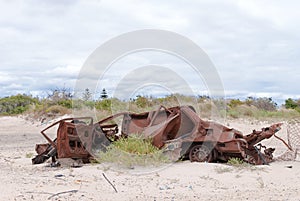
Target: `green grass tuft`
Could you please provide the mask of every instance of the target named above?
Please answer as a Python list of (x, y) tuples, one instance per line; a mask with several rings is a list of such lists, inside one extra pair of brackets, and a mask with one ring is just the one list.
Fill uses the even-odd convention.
[(163, 155), (163, 151), (159, 149), (152, 145), (151, 139), (143, 139), (137, 135), (133, 135), (126, 138), (122, 138), (117, 141), (113, 142), (113, 144), (108, 147), (106, 152), (100, 152), (98, 156), (98, 162), (109, 162), (113, 163), (130, 168), (134, 166), (160, 165), (160, 164), (168, 162), (167, 157)]
[(32, 153), (26, 153), (25, 157), (28, 158), (32, 158), (34, 154)]
[(246, 164), (242, 159), (238, 158), (230, 158), (227, 162), (228, 165), (235, 166), (242, 166)]

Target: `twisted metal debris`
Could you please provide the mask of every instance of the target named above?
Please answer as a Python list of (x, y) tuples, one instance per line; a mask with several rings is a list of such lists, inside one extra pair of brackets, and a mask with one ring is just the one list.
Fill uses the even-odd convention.
[[(104, 150), (114, 141), (124, 137), (128, 137), (133, 134), (137, 134), (144, 138), (151, 138), (153, 145), (161, 149), (173, 159), (186, 158), (193, 162), (206, 162), (227, 161), (233, 157), (239, 158), (249, 163), (258, 165), (263, 164), (267, 164), (273, 161), (273, 153), (276, 148), (267, 148), (259, 142), (274, 136), (289, 147), (287, 143), (275, 134), (281, 129), (282, 123), (278, 123), (258, 130), (253, 130), (249, 135), (243, 135), (241, 132), (212, 121), (206, 121), (200, 118), (196, 113), (194, 108), (190, 106), (182, 106), (167, 108), (161, 105), (157, 110), (138, 114), (127, 112), (119, 113), (108, 117), (98, 122), (94, 123), (92, 117), (71, 118), (63, 119), (45, 128), (41, 133), (49, 143), (36, 145), (37, 156), (31, 160), (33, 164), (37, 164), (42, 163), (51, 158), (53, 163), (60, 158), (64, 158), (81, 159), (87, 162), (93, 158), (94, 151)], [(51, 140), (45, 132), (58, 124), (57, 139)], [(116, 124), (118, 118), (122, 118), (121, 125)], [(296, 143), (299, 138), (295, 139), (291, 137)], [(289, 140), (289, 145), (293, 142)]]

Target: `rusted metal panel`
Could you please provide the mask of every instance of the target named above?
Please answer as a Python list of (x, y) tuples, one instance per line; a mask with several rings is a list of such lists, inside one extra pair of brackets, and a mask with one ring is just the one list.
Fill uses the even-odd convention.
[(89, 151), (91, 151), (91, 142), (92, 138), (89, 136), (92, 135), (92, 125), (78, 124), (62, 121), (59, 126), (57, 134), (57, 144), (58, 158), (88, 158), (89, 154), (90, 156)]

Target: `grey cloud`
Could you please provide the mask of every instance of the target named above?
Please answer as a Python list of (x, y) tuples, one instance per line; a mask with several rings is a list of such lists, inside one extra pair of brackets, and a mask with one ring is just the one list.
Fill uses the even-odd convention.
[(118, 82), (114, 92), (115, 96), (121, 99), (127, 99), (132, 98), (132, 95), (137, 94), (139, 90), (143, 92), (143, 88), (152, 87), (150, 86), (163, 88), (170, 93), (179, 93), (183, 91), (187, 94), (192, 94), (192, 90), (188, 84), (184, 80), (181, 76), (167, 68), (160, 66), (145, 66), (130, 72)]
[[(33, 1), (0, 1), (0, 78), (6, 77), (0, 80), (0, 86), (7, 86), (19, 86), (19, 90), (11, 91), (5, 90), (1, 87), (0, 91), (1, 95), (29, 90), (36, 93), (57, 84), (74, 86), (77, 78), (78, 69), (74, 70), (70, 69), (60, 71), (59, 69), (69, 66), (82, 66), (86, 58), (100, 45), (109, 39), (125, 32), (148, 28), (166, 29), (186, 36), (195, 42), (207, 52), (218, 70), (226, 91), (232, 91), (229, 95), (266, 94), (283, 97), (287, 95), (297, 97), (298, 92), (297, 83), (300, 77), (299, 68), (300, 24), (300, 15), (296, 8), (300, 6), (298, 1), (283, 2), (265, 1), (195, 1), (191, 2), (177, 1), (172, 3), (161, 1), (153, 1), (133, 3), (128, 1)], [(139, 61), (147, 58), (139, 55), (134, 59), (128, 60), (127, 66), (155, 62), (160, 65), (175, 65), (166, 61), (164, 57)], [(84, 79), (90, 79), (96, 83), (99, 78), (92, 70)], [(113, 72), (111, 79), (104, 81), (117, 80), (118, 76)], [(197, 78), (190, 76), (191, 84), (197, 82)]]

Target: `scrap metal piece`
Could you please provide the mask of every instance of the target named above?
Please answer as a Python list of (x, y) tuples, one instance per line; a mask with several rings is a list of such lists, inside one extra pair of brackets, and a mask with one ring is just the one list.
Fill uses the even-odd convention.
[(55, 163), (55, 157), (57, 153), (56, 147), (55, 149), (51, 144), (37, 144), (36, 147), (36, 151), (38, 154), (37, 156), (32, 159), (32, 164), (39, 164), (43, 163), (50, 158), (52, 158), (52, 162)]
[[(50, 143), (46, 144), (36, 144), (36, 151), (38, 155), (32, 159), (32, 164), (39, 164), (44, 162), (51, 157), (54, 164), (57, 158), (64, 158), (81, 159), (85, 162), (88, 162), (91, 157), (91, 152), (94, 147), (101, 149), (106, 146), (110, 144), (109, 136), (117, 132), (115, 127), (111, 126), (104, 126), (103, 129), (96, 124), (93, 124), (93, 119), (90, 117), (81, 117), (77, 118), (69, 118), (63, 119), (54, 123), (40, 132), (46, 139)], [(57, 137), (55, 140), (51, 140), (45, 132), (58, 124)]]

